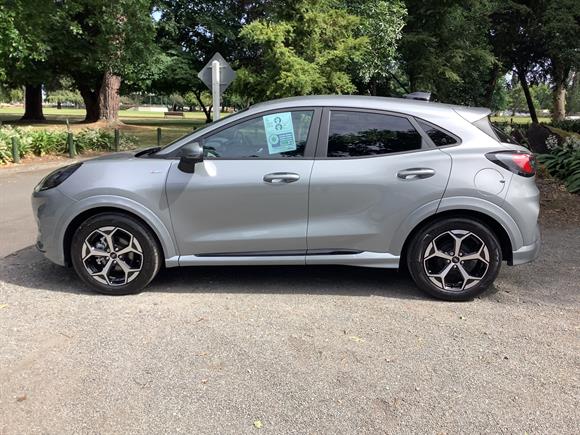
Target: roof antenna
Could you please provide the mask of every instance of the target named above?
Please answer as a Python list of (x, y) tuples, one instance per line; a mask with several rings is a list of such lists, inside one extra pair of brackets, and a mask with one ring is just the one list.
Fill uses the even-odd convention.
[(430, 101), (431, 96), (431, 92), (415, 92), (408, 94), (404, 95), (404, 98), (409, 99), (426, 101)]

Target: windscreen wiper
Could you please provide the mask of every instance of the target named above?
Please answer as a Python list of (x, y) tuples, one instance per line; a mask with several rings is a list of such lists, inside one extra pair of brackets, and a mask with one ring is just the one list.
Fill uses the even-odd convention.
[(148, 148), (138, 152), (138, 153), (135, 154), (135, 157), (140, 157), (153, 154), (157, 152), (162, 148), (160, 147), (151, 147), (153, 148)]

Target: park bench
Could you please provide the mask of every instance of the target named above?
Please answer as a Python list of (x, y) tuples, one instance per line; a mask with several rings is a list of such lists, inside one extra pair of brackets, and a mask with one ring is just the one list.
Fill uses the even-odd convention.
[(178, 111), (166, 111), (168, 112), (164, 112), (164, 118), (173, 117), (179, 117), (184, 118), (184, 112)]

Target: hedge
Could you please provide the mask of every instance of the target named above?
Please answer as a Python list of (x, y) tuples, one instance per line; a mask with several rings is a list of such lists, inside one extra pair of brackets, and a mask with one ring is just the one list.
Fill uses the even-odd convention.
[[(68, 152), (67, 145), (67, 132), (58, 130), (47, 130), (35, 129), (27, 127), (22, 128), (20, 127), (4, 126), (0, 128), (0, 164), (4, 164), (12, 162), (12, 137), (18, 138), (20, 156), (23, 157), (33, 155), (40, 156), (48, 154), (65, 154)], [(112, 133), (103, 129), (85, 129), (75, 133), (73, 138), (76, 150), (79, 154), (88, 151), (103, 151), (112, 150), (114, 137)], [(137, 142), (137, 138), (133, 136), (122, 135), (120, 142), (120, 149), (134, 148)]]

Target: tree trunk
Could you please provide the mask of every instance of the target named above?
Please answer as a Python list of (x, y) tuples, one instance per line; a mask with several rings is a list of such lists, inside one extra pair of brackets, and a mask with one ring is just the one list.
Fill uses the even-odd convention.
[(369, 83), (369, 87), (370, 95), (372, 96), (376, 96), (377, 94), (377, 83), (376, 78), (372, 78)]
[(553, 94), (554, 100), (553, 110), (552, 115), (552, 119), (555, 121), (560, 121), (565, 119), (566, 111), (566, 91), (565, 87), (563, 83), (557, 83)]
[(211, 105), (209, 108), (204, 105), (201, 98), (201, 93), (195, 92), (194, 93), (195, 96), (206, 117), (206, 123), (211, 123), (212, 119), (211, 118)]
[(517, 70), (518, 77), (524, 93), (530, 114), (531, 119), (533, 123), (538, 123), (538, 119), (529, 88), (525, 72), (519, 68)]
[(114, 124), (118, 122), (118, 113), (120, 106), (120, 100), (119, 91), (121, 83), (121, 77), (112, 73), (111, 71), (107, 71), (104, 75), (99, 95), (99, 101), (100, 119), (107, 121), (110, 124)]
[(495, 64), (493, 68), (491, 77), (487, 84), (485, 95), (485, 107), (491, 108), (493, 102), (493, 98), (497, 84), (499, 76), (499, 64)]
[(46, 120), (43, 114), (42, 99), (42, 85), (25, 85), (25, 112), (21, 119), (25, 121), (35, 121), (40, 122)]
[(84, 121), (89, 123), (96, 122), (100, 119), (100, 110), (98, 97), (98, 93), (89, 87), (85, 85), (81, 85), (77, 87), (83, 99), (85, 106), (86, 113)]
[(554, 85), (552, 119), (555, 121), (559, 121), (565, 119), (566, 111), (566, 75), (563, 68), (559, 63), (552, 60), (554, 66), (553, 71), (554, 75), (553, 77)]

